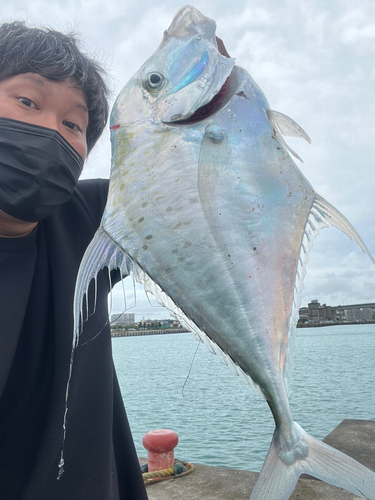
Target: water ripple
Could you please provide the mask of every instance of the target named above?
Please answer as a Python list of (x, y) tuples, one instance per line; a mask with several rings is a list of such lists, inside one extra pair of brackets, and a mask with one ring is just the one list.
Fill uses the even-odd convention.
[[(179, 436), (179, 442), (174, 455), (183, 460), (202, 464), (248, 470), (259, 471), (269, 447), (274, 429), (273, 419), (266, 403), (255, 391), (236, 376), (203, 346), (199, 348), (188, 380), (182, 393), (183, 386), (196, 350), (197, 341), (192, 334), (172, 334), (168, 335), (113, 338), (113, 352), (119, 380), (138, 455), (147, 456), (142, 446), (142, 436), (151, 429), (168, 428), (175, 430)], [(349, 325), (310, 329), (301, 329), (297, 332), (292, 391), (290, 399), (294, 419), (316, 438), (322, 439), (345, 418), (375, 420), (375, 325)]]

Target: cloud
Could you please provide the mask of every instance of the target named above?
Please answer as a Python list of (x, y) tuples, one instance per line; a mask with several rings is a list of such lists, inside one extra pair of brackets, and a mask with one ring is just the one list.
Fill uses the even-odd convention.
[(373, 6), (365, 6), (358, 6), (344, 15), (339, 21), (337, 25), (341, 29), (340, 38), (345, 45), (350, 46), (357, 52), (365, 52), (375, 49), (375, 24), (374, 20), (375, 10)]
[[(246, 68), (265, 93), (273, 108), (290, 116), (300, 124), (312, 138), (312, 145), (288, 137), (288, 142), (305, 161), (299, 167), (318, 192), (343, 212), (358, 230), (371, 251), (375, 254), (375, 229), (374, 225), (375, 203), (374, 188), (375, 128), (374, 71), (375, 39), (375, 5), (373, 0), (355, 2), (308, 0), (291, 0), (287, 2), (276, 0), (239, 0), (235, 2), (201, 0), (193, 4), (204, 13), (217, 21), (219, 35), (238, 64)], [(156, 49), (173, 16), (185, 2), (163, 1), (157, 5), (149, 0), (139, 3), (126, 0), (120, 3), (113, 0), (9, 0), (0, 9), (0, 20), (22, 18), (37, 24), (47, 24), (57, 29), (80, 31), (85, 48), (100, 59), (108, 69), (110, 86), (113, 92), (111, 102), (129, 78)], [(374, 301), (374, 280), (371, 263), (349, 239), (336, 230), (330, 228), (317, 237), (308, 266), (303, 301), (315, 298), (336, 304), (341, 295), (347, 303), (358, 301)], [(110, 166), (110, 147), (108, 131), (92, 153), (84, 172), (83, 177), (108, 177)], [(142, 299), (142, 310), (146, 311), (146, 300)]]

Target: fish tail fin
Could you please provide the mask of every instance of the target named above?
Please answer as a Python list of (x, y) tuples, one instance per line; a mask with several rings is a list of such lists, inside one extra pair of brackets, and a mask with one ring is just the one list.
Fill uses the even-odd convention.
[(299, 439), (297, 445), (291, 451), (285, 452), (281, 449), (278, 431), (276, 429), (270, 448), (255, 486), (249, 500), (288, 500), (297, 483), (299, 476), (304, 473), (315, 477), (327, 483), (344, 489), (360, 497), (375, 500), (375, 473), (358, 462), (341, 452), (307, 434), (298, 424), (294, 423)]

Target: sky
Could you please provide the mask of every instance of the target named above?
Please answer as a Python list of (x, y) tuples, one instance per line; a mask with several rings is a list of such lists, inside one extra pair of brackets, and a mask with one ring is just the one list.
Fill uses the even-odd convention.
[[(312, 137), (311, 145), (301, 140), (287, 138), (288, 144), (297, 151), (305, 163), (296, 162), (315, 190), (344, 214), (358, 231), (371, 253), (375, 256), (375, 183), (374, 179), (375, 161), (375, 2), (368, 0), (357, 2), (350, 0), (251, 0), (215, 1), (197, 0), (193, 5), (217, 22), (217, 35), (222, 38), (230, 55), (248, 71), (264, 92), (272, 108), (293, 118)], [(0, 22), (25, 19), (30, 25), (46, 26), (66, 32), (73, 31), (80, 36), (82, 49), (100, 61), (108, 73), (108, 83), (111, 90), (111, 104), (125, 83), (158, 47), (164, 30), (169, 26), (175, 14), (185, 3), (174, 0), (155, 2), (147, 0), (140, 2), (104, 0), (8, 0), (0, 5)], [(314, 299), (329, 305), (375, 302), (375, 267), (354, 242), (335, 228), (327, 228), (316, 239), (310, 254), (301, 306)], [(109, 135), (107, 130), (87, 161), (82, 178), (109, 177), (110, 161)], [(135, 312), (136, 319), (170, 317), (165, 309), (150, 304), (138, 285), (135, 300), (131, 278), (126, 278), (125, 283), (129, 312)], [(112, 295), (112, 313), (124, 311), (122, 287), (117, 286)]]

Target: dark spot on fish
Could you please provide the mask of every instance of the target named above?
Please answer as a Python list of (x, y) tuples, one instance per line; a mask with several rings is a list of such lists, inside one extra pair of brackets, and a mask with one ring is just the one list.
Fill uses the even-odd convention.
[(147, 250), (148, 248), (148, 246), (147, 245), (143, 245), (142, 248), (143, 250)]
[(243, 91), (239, 91), (241, 92), (237, 93), (238, 96), (243, 98), (247, 100), (250, 100), (245, 94)]
[(153, 235), (148, 235), (144, 238), (147, 240), (151, 240), (153, 237)]
[(256, 248), (256, 247), (254, 247), (253, 249), (255, 252)]
[(170, 206), (166, 208), (166, 211), (169, 212), (173, 210), (173, 207)]
[(155, 201), (159, 201), (165, 197), (162, 195), (161, 195), (157, 197), (156, 196)]
[(138, 220), (139, 224), (140, 223), (144, 221), (144, 217), (140, 217)]
[(140, 206), (143, 208), (147, 207), (148, 203), (149, 202), (145, 202)]
[(177, 254), (178, 253), (178, 249), (173, 249), (172, 252), (173, 254)]
[(185, 248), (187, 248), (191, 246), (193, 244), (191, 242), (187, 241), (186, 241), (183, 246)]
[(178, 258), (178, 261), (183, 262), (185, 259), (185, 257), (182, 257), (182, 256)]

